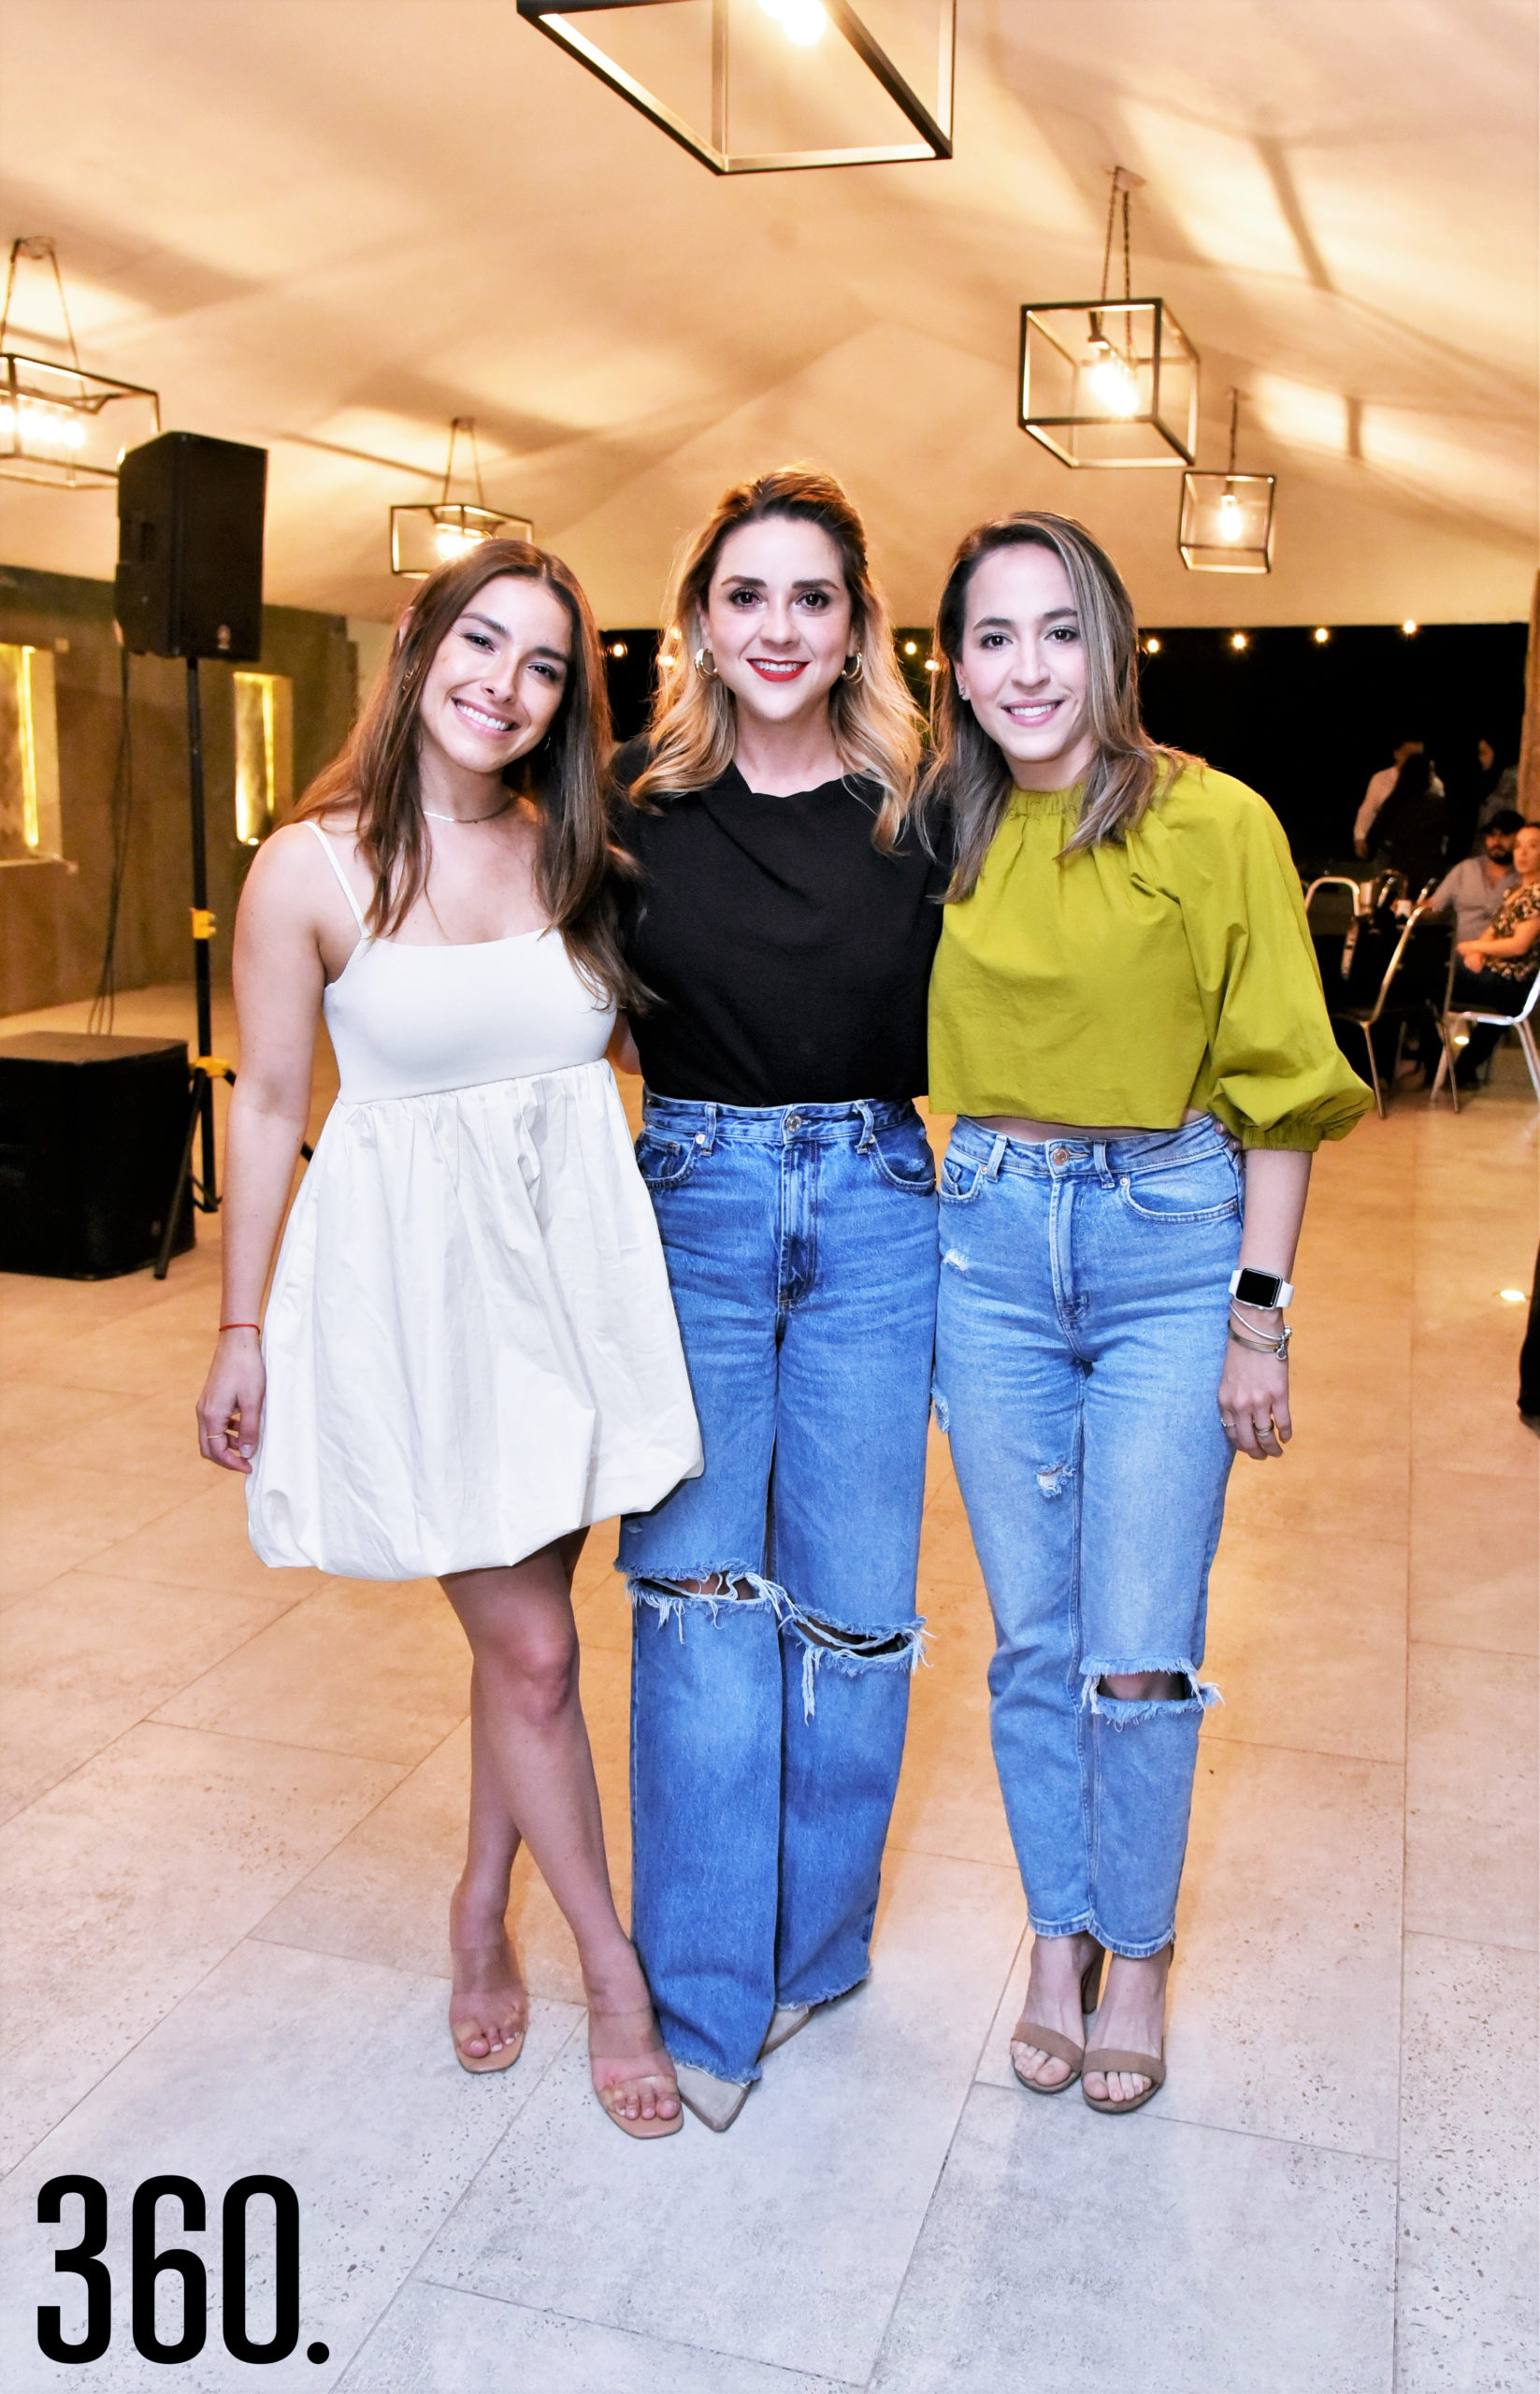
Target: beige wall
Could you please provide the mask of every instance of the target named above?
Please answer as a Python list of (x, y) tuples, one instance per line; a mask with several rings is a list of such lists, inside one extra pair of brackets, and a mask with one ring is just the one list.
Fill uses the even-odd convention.
[[(90, 997), (98, 986), (107, 925), (112, 849), (111, 799), (120, 729), (120, 655), (113, 630), (111, 584), (102, 582), (0, 566), (0, 639), (54, 649), (64, 862), (0, 864), (0, 1015)], [(185, 720), (186, 670), (180, 661), (135, 656), (130, 663), (133, 803), (118, 939), (118, 986), (123, 988), (190, 977), (190, 835)], [(263, 670), (288, 675), (294, 685), (295, 786), (299, 790), (341, 743), (353, 715), (356, 677), (354, 652), (342, 618), (295, 609), (266, 609)], [(234, 723), (230, 667), (208, 662), (200, 668), (205, 739), (209, 887), (219, 928), (211, 954), (216, 977), (227, 976), (234, 908), (250, 854), (236, 840), (234, 817)]]

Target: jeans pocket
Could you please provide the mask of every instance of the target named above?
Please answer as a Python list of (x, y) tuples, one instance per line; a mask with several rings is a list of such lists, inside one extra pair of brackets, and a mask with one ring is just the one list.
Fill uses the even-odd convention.
[(1240, 1212), (1240, 1185), (1237, 1168), (1226, 1151), (1203, 1155), (1169, 1168), (1124, 1175), (1119, 1179), (1119, 1193), (1126, 1209), (1141, 1221), (1190, 1225), (1219, 1222)]
[(653, 1191), (679, 1188), (689, 1178), (704, 1150), (696, 1141), (665, 1136), (645, 1125), (634, 1147), (637, 1162), (645, 1185)]
[(952, 1204), (972, 1204), (980, 1194), (984, 1184), (986, 1166), (985, 1160), (960, 1158), (949, 1153), (944, 1161), (940, 1176), (939, 1190), (942, 1203)]
[(935, 1191), (937, 1181), (934, 1158), (919, 1120), (912, 1119), (874, 1132), (866, 1150), (881, 1176), (887, 1184), (905, 1192), (928, 1196)]

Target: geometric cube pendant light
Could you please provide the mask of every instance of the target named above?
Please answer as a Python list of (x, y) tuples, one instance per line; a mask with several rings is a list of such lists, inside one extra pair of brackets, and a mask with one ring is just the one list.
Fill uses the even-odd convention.
[[(392, 574), (421, 579), (487, 539), (498, 537), (532, 542), (534, 526), (528, 519), (486, 508), (472, 418), (454, 418), (452, 423), (442, 492), (439, 502), (396, 505), (390, 511)], [(454, 474), (456, 441), (463, 433), (468, 440), (476, 502), (451, 501), (450, 493)]]
[[(1018, 424), (1066, 466), (1109, 469), (1184, 468), (1195, 463), (1199, 400), (1199, 360), (1191, 343), (1161, 297), (1134, 298), (1131, 292), (1129, 193), (1144, 180), (1115, 166), (1112, 180), (1101, 295), (1098, 299), (1029, 304), (1022, 309)], [(1108, 297), (1114, 233), (1121, 213), (1125, 293), (1121, 299)]]
[[(908, 0), (907, 15), (925, 23), (911, 75), (902, 71), (850, 0), (517, 0), (518, 13), (716, 175), (951, 158), (956, 0)], [(933, 91), (933, 105), (915, 89), (914, 72)], [(928, 55), (937, 58), (935, 82), (930, 84)]]
[[(155, 391), (87, 372), (80, 367), (53, 239), (39, 236), (13, 239), (0, 319), (0, 477), (64, 488), (99, 488), (115, 481), (123, 452), (154, 438), (159, 431), (158, 397)], [(51, 264), (71, 363), (68, 367), (16, 352), (6, 339), (18, 263), (22, 259)]]
[(1185, 566), (1193, 570), (1260, 574), (1272, 569), (1276, 476), (1235, 471), (1235, 463), (1240, 392), (1232, 389), (1229, 463), (1226, 472), (1189, 470), (1184, 473), (1177, 544)]

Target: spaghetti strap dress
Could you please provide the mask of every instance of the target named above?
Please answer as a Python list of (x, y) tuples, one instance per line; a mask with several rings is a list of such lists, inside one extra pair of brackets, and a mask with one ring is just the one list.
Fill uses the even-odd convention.
[(357, 921), (360, 941), (322, 1001), (341, 1085), (287, 1219), (263, 1331), (267, 1392), (247, 1497), (251, 1542), (265, 1563), (392, 1581), (516, 1563), (566, 1533), (614, 1514), (647, 1510), (702, 1468), (700, 1441), (657, 1231), (605, 1051), (615, 1016), (582, 981), (556, 929), (481, 944), (428, 947), (373, 938), (330, 838), (311, 824)]

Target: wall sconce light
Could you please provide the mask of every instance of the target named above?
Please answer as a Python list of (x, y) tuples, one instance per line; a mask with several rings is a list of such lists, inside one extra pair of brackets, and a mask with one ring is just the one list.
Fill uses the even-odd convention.
[[(0, 477), (64, 488), (98, 488), (115, 481), (122, 454), (157, 436), (160, 426), (156, 392), (85, 371), (80, 366), (53, 239), (42, 236), (19, 238), (11, 243), (3, 307), (0, 310)], [(68, 367), (19, 353), (8, 345), (7, 335), (19, 261), (50, 264), (71, 361)]]
[[(454, 418), (452, 424), (440, 501), (393, 506), (390, 512), (391, 568), (393, 575), (422, 578), (486, 540), (496, 538), (533, 541), (534, 527), (530, 520), (486, 508), (473, 418)], [(468, 441), (476, 496), (475, 503), (452, 502), (449, 496), (454, 475), (456, 441), (463, 433)]]
[(1258, 574), (1271, 571), (1276, 476), (1235, 471), (1240, 391), (1232, 388), (1228, 467), (1224, 473), (1187, 470), (1183, 476), (1178, 548), (1187, 570)]
[[(712, 125), (709, 136), (583, 29), (580, 20), (646, 9), (651, 22), (628, 29), (643, 38), (628, 43), (637, 70), (650, 57), (649, 74), (676, 64), (684, 81), (699, 82), (708, 31), (697, 0), (567, 0), (559, 9), (541, 0), (517, 0), (518, 12), (713, 173), (725, 175), (950, 158), (952, 152), (956, 0), (935, 0), (938, 28), (936, 97), (932, 109), (885, 51), (850, 0), (711, 0), (709, 29)], [(836, 68), (819, 46), (829, 32), (837, 34), (918, 137), (873, 143), (738, 151), (730, 144), (729, 108), (733, 89), (770, 98), (772, 121), (780, 121), (802, 100), (812, 125), (827, 125)], [(688, 4), (691, 16), (669, 24), (662, 13)]]
[[(1113, 168), (1101, 296), (1097, 301), (1030, 303), (1021, 310), (1019, 425), (1067, 466), (1106, 468), (1191, 467), (1196, 455), (1199, 384), (1198, 354), (1162, 299), (1132, 297), (1129, 195), (1144, 180), (1120, 166)], [(1114, 236), (1121, 210), (1125, 294), (1119, 301), (1108, 296)]]

